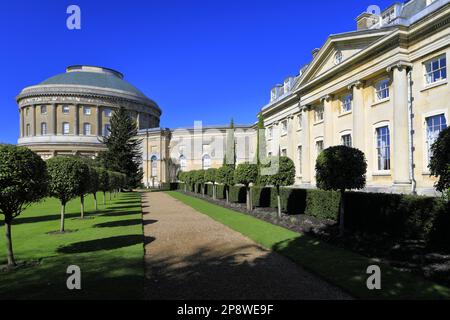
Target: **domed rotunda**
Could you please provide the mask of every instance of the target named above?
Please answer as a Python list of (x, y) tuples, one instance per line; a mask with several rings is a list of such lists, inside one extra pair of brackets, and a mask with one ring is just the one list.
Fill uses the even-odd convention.
[(23, 89), (16, 99), (19, 107), (20, 117), (20, 137), (17, 144), (30, 148), (45, 159), (58, 155), (72, 155), (77, 154), (83, 156), (94, 157), (105, 148), (101, 141), (101, 137), (108, 134), (110, 125), (109, 121), (113, 111), (121, 106), (125, 107), (136, 121), (139, 129), (145, 129), (158, 128), (162, 112), (158, 105), (135, 87), (126, 81), (120, 72), (107, 68), (91, 66), (76, 65), (67, 67), (66, 72), (52, 77), (36, 85)]

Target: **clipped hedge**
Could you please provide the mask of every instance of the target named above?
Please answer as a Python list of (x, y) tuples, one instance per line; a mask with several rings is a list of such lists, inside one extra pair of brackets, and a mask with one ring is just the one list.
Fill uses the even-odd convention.
[(161, 183), (160, 188), (160, 189), (165, 190), (174, 191), (179, 189), (179, 183)]
[(246, 188), (243, 186), (231, 186), (229, 192), (230, 202), (239, 203), (246, 203)]
[[(426, 239), (430, 237), (433, 230), (442, 228), (436, 225), (438, 218), (449, 214), (449, 205), (439, 198), (376, 193), (364, 193), (350, 192), (346, 194), (346, 225), (348, 229), (356, 231), (362, 231), (370, 233), (385, 234), (398, 238), (411, 238)], [(450, 230), (450, 224), (447, 224), (447, 230)]]
[(268, 187), (265, 187), (256, 186), (252, 187), (252, 197), (253, 205), (256, 207), (271, 207), (271, 196), (272, 188)]
[(216, 198), (220, 200), (226, 199), (225, 186), (223, 185), (216, 185)]

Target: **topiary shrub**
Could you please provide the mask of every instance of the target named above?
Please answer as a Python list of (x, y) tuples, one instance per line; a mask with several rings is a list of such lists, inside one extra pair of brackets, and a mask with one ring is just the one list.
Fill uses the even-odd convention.
[(247, 201), (246, 197), (247, 193), (246, 187), (242, 186), (231, 186), (230, 189), (230, 202), (239, 203), (246, 203)]
[(247, 210), (250, 211), (252, 210), (252, 206), (249, 185), (257, 182), (258, 176), (258, 166), (255, 164), (245, 163), (241, 163), (243, 164), (239, 164), (234, 173), (234, 178), (235, 184), (241, 184), (245, 186), (246, 194), (246, 198)]
[(357, 149), (344, 146), (335, 146), (325, 149), (318, 157), (316, 163), (316, 175), (317, 185), (320, 189), (329, 190), (335, 190), (341, 192), (340, 215), (340, 235), (343, 236), (345, 229), (344, 220), (345, 202), (345, 189), (361, 189), (365, 187), (367, 165), (365, 157), (363, 152)]
[(216, 175), (216, 179), (217, 183), (219, 183), (223, 185), (225, 194), (225, 198), (228, 203), (229, 201), (229, 190), (230, 186), (234, 185), (234, 170), (232, 166), (228, 165), (223, 166), (217, 170)]
[(253, 186), (251, 194), (252, 194), (252, 202), (255, 207), (270, 207), (271, 202), (271, 198), (272, 188), (270, 187)]

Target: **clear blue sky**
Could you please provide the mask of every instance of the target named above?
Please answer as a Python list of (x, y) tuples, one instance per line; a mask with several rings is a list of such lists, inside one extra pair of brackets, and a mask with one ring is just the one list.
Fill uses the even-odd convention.
[[(36, 84), (53, 75), (64, 72), (66, 66), (74, 64), (98, 65), (113, 68), (125, 74), (125, 78), (158, 103), (163, 110), (162, 127), (192, 126), (195, 120), (201, 120), (206, 124), (225, 124), (234, 116), (236, 123), (253, 123), (259, 109), (268, 102), (271, 87), (288, 76), (297, 74), (300, 66), (310, 61), (312, 48), (321, 47), (329, 34), (355, 30), (355, 18), (373, 4), (384, 8), (393, 2), (384, 0), (301, 1), (297, 0), (201, 0), (143, 1), (41, 0), (37, 1), (10, 1), (3, 3), (0, 15), (0, 62), (1, 66), (0, 89), (0, 142), (16, 143), (19, 130), (19, 121), (15, 97), (23, 87)], [(66, 7), (72, 4), (80, 5), (82, 13), (82, 31), (69, 31), (66, 27)]]

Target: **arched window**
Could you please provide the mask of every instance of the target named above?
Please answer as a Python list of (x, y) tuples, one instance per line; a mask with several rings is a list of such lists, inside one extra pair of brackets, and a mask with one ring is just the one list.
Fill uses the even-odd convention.
[(180, 167), (181, 171), (185, 171), (187, 166), (187, 164), (186, 157), (183, 155), (181, 155), (179, 159), (180, 165)]
[(42, 122), (41, 125), (41, 135), (47, 135), (47, 124), (46, 122)]
[(210, 168), (211, 166), (211, 157), (208, 155), (204, 155), (202, 159), (202, 166), (203, 170), (206, 170)]
[(156, 177), (157, 175), (157, 158), (155, 155), (151, 157), (151, 175), (152, 177)]

